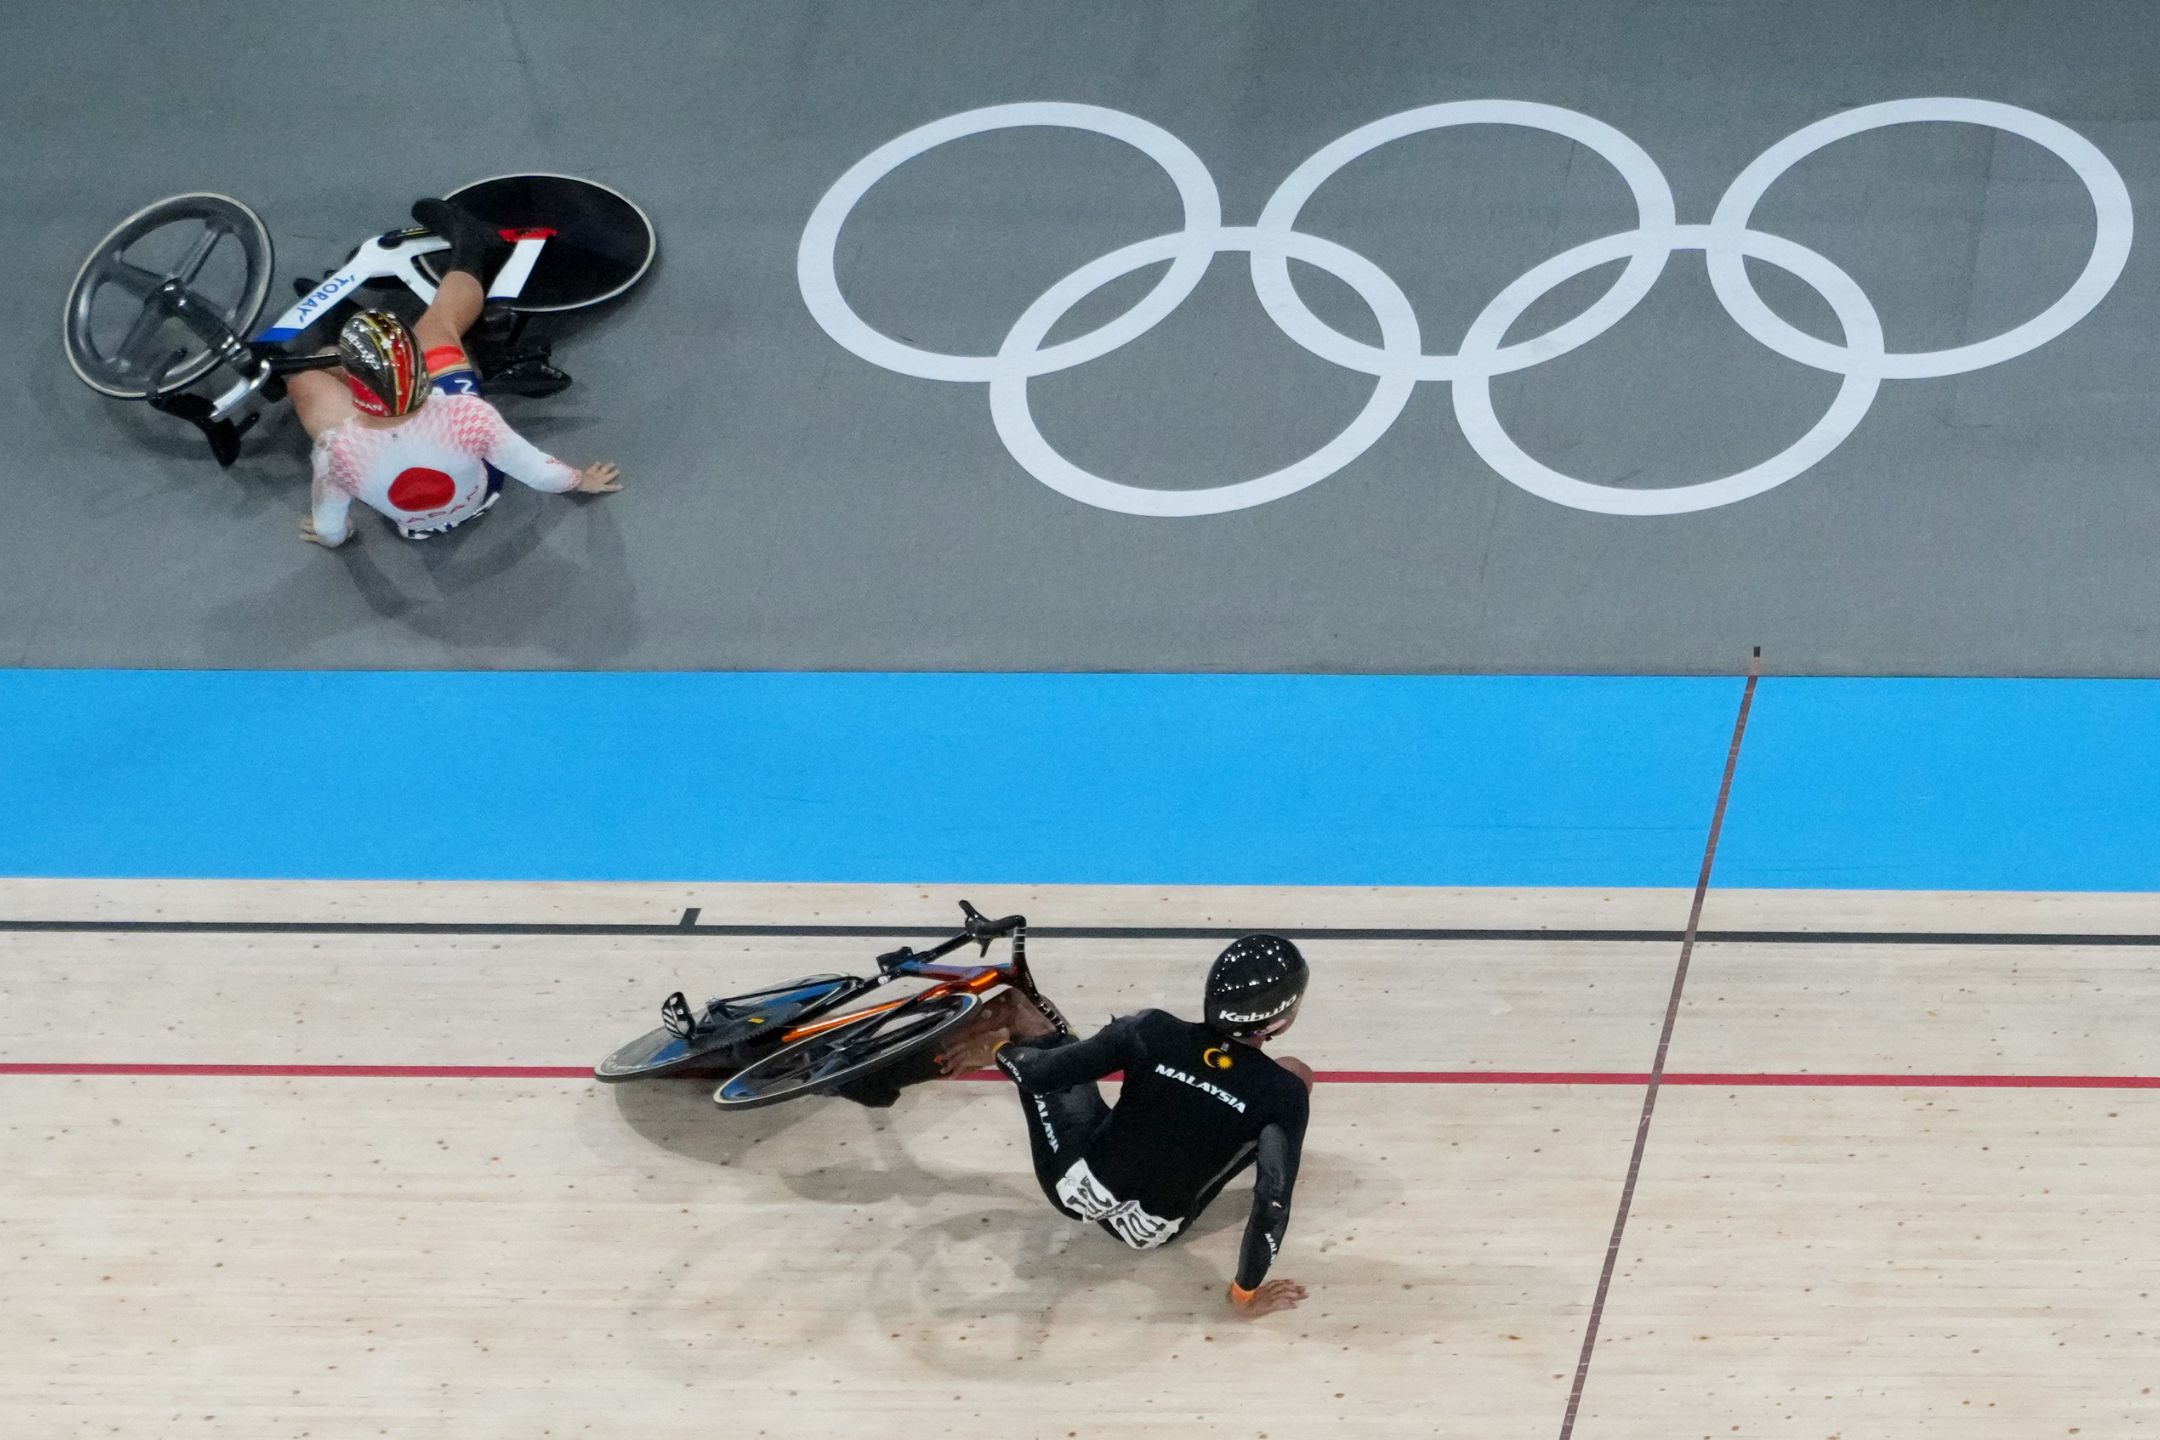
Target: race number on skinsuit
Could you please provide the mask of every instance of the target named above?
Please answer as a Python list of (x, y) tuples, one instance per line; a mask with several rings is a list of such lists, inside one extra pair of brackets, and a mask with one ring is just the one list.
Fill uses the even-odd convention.
[(1085, 1160), (1075, 1162), (1058, 1185), (1057, 1194), (1080, 1217), (1106, 1223), (1131, 1247), (1141, 1249), (1152, 1248), (1165, 1242), (1177, 1232), (1181, 1222), (1152, 1216), (1133, 1201), (1119, 1201), (1107, 1191), (1089, 1169)]

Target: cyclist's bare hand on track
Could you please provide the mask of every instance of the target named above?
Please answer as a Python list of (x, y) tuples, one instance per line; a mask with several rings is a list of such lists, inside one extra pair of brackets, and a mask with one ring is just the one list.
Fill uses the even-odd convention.
[(973, 1036), (937, 1057), (942, 1073), (949, 1076), (981, 1069), (989, 1064), (997, 1049), (1010, 1038), (1007, 1032), (1001, 1029)]
[(327, 548), (335, 548), (335, 543), (323, 539), (316, 529), (311, 518), (302, 521), (301, 532), (303, 539), (308, 542)]
[(619, 466), (606, 462), (598, 462), (580, 471), (576, 489), (579, 494), (613, 493), (621, 490)]
[(1232, 1297), (1233, 1308), (1246, 1318), (1252, 1319), (1281, 1310), (1293, 1309), (1306, 1298), (1308, 1292), (1302, 1284), (1290, 1279), (1276, 1279), (1264, 1283), (1254, 1292), (1250, 1300), (1241, 1302)]

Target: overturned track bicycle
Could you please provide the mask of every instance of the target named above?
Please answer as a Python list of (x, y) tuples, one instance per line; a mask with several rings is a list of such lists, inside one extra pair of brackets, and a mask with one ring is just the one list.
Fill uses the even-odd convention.
[[(232, 464), (265, 403), (284, 398), (286, 375), (336, 365), (335, 355), (295, 353), (304, 337), (367, 290), (403, 289), (423, 304), (432, 301), (449, 241), (422, 227), (405, 227), (369, 237), (326, 277), (296, 280), (297, 301), (267, 327), (256, 328), (274, 281), (274, 249), (268, 229), (253, 209), (229, 196), (201, 191), (162, 199), (123, 220), (91, 250), (70, 288), (63, 313), (63, 344), (70, 367), (85, 384), (114, 399), (142, 400), (199, 428), (221, 466)], [(571, 378), (550, 364), (551, 341), (525, 333), (529, 317), (596, 306), (628, 292), (649, 270), (658, 248), (651, 222), (631, 200), (592, 180), (535, 172), (494, 177), (464, 186), (444, 196), (497, 230), (512, 249), (489, 283), (487, 306), (464, 344), (489, 393), (544, 397), (566, 388)], [(210, 395), (191, 390), (221, 370), (232, 372), (232, 382)]]
[[(962, 932), (921, 953), (905, 947), (878, 956), (876, 976), (815, 975), (710, 1002), (695, 1012), (679, 990), (662, 1002), (662, 1026), (617, 1049), (595, 1068), (595, 1078), (610, 1083), (665, 1077), (726, 1077), (713, 1096), (722, 1109), (748, 1109), (849, 1086), (918, 1055), (966, 1018), (999, 986), (1011, 987), (1037, 1008), (1062, 1033), (1071, 1033), (1063, 1014), (1036, 987), (1026, 956), (1026, 919), (1021, 914), (990, 920), (964, 900)], [(903, 980), (927, 980), (927, 987), (898, 999), (850, 1008), (881, 988)], [(946, 962), (945, 957), (971, 944), (979, 946), (979, 961)], [(990, 945), (1009, 938), (1010, 952), (1003, 961), (988, 961)]]

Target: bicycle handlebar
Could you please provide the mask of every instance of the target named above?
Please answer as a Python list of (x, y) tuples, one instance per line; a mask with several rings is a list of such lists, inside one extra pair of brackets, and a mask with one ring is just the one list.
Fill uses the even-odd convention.
[(962, 932), (925, 951), (917, 952), (908, 947), (877, 957), (880, 969), (889, 972), (899, 965), (909, 962), (924, 963), (934, 962), (972, 943), (979, 944), (985, 956), (993, 940), (1013, 936), (1017, 947), (1026, 925), (1025, 915), (1014, 914), (994, 920), (985, 917), (964, 899), (961, 903), (965, 918)]
[(965, 917), (965, 933), (970, 938), (985, 941), (1003, 936), (1025, 927), (1026, 920), (1024, 915), (1014, 914), (995, 920), (988, 920), (966, 900), (959, 901)]

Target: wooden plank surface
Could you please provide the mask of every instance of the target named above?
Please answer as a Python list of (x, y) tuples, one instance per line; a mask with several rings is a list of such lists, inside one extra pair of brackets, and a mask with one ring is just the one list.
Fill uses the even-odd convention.
[[(697, 1001), (817, 972), (869, 973), (876, 944), (856, 939), (723, 938), (696, 944), (642, 937), (324, 935), (0, 934), (0, 1061), (126, 1060), (155, 1062), (587, 1065), (659, 1023), (659, 1000), (680, 987)], [(1603, 943), (1536, 944), (1338, 941), (1311, 947), (1317, 978), (1291, 1048), (1321, 1068), (1640, 1069), (1653, 1045), (1670, 966), (1669, 945)], [(1117, 1014), (1154, 1006), (1194, 1015), (1216, 941), (1068, 939), (1031, 942), (1029, 952), (1041, 985), (1087, 1029)]]
[(2154, 1346), (2160, 1243), (2152, 1218), (2160, 1096), (2101, 1092), (1675, 1088), (1664, 1094), (1578, 1426), (1580, 1440), (1648, 1440), (1652, 1437), (1955, 1437), (1959, 1440), (2116, 1437), (2160, 1432), (2160, 1362)]
[(957, 917), (956, 899), (967, 897), (990, 914), (1026, 912), (1037, 925), (1434, 928), (1501, 927), (1679, 929), (1686, 919), (1688, 891), (1648, 889), (1416, 889), (1373, 887), (908, 886), (783, 884), (713, 885), (576, 882), (549, 883), (106, 880), (0, 878), (0, 919), (229, 920), (382, 923), (549, 923), (675, 924), (686, 908), (697, 907), (705, 924), (880, 924), (943, 927)]
[[(1242, 1324), (1219, 1308), (1245, 1195), (1235, 1186), (1186, 1243), (1143, 1257), (1053, 1215), (1031, 1184), (1014, 1099), (1000, 1083), (934, 1084), (879, 1114), (829, 1100), (722, 1118), (700, 1084), (607, 1088), (577, 1079), (0, 1075), (0, 1248), (9, 1297), (0, 1318), (0, 1435), (896, 1435), (993, 1428), (1017, 1436), (1551, 1436), (1558, 1428), (1644, 1093), (1623, 1073), (1612, 1083), (1326, 1084), (1282, 1270), (1314, 1288), (1306, 1309)], [(2140, 946), (1822, 942), (1699, 946), (1669, 1060), (1674, 1074), (1871, 1075), (1867, 1088), (1675, 1084), (1663, 1090), (1576, 1432), (1583, 1437), (2135, 1434), (2159, 1424), (2147, 1387), (2160, 1235), (2144, 1218), (2159, 1178), (2152, 1091), (1905, 1088), (1899, 1076), (2150, 1076), (2160, 952)], [(851, 937), (0, 932), (0, 1062), (583, 1066), (650, 1023), (657, 998), (858, 965), (878, 942)], [(1289, 1048), (1329, 1072), (1643, 1072), (1654, 1048), (1678, 947), (1657, 941), (1387, 939), (1317, 943), (1315, 992)], [(2, 882), (12, 916), (643, 922), (679, 903), (747, 923), (942, 923), (954, 891), (810, 887), (110, 885)], [(1051, 891), (973, 896), (1053, 924), (1375, 923), (1673, 929), (1671, 893)], [(1712, 897), (1732, 928), (2145, 933), (2156, 907), (2135, 897)], [(1046, 983), (1083, 1023), (1152, 1003), (1190, 1012), (1211, 941), (1113, 937), (1045, 939), (1032, 947)]]
[(1033, 1436), (1427, 1434), (1431, 1394), (1481, 1435), (1543, 1437), (1562, 1400), (1586, 1301), (1583, 1260), (1602, 1242), (1635, 1098), (1624, 1090), (1338, 1090), (1323, 1097), (1282, 1273), (1314, 1287), (1299, 1312), (1241, 1322), (1222, 1303), (1241, 1219), (1240, 1185), (1177, 1246), (1144, 1257), (1051, 1213), (1032, 1183), (1014, 1097), (985, 1083), (929, 1086), (882, 1115), (832, 1101), (721, 1119), (698, 1086), (611, 1090), (564, 1082), (14, 1080), (0, 1137), (11, 1160), (0, 1182), (0, 1248), (14, 1272), (0, 1317), (0, 1431), (10, 1434), (528, 1436), (563, 1434), (884, 1436), (973, 1430)]

